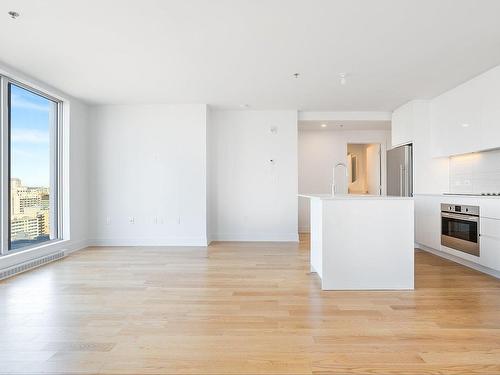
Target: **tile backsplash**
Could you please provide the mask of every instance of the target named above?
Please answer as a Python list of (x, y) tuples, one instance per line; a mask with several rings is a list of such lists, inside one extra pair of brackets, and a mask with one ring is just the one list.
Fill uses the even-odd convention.
[(494, 150), (485, 152), (456, 156), (450, 158), (450, 192), (455, 193), (474, 193), (472, 194), (487, 192), (500, 192), (500, 150)]

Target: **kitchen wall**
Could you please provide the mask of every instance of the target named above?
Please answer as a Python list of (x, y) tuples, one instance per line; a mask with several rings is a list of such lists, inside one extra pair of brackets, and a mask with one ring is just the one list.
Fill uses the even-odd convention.
[(500, 150), (489, 151), (456, 156), (450, 158), (450, 190), (454, 193), (467, 193), (500, 192)]
[(285, 241), (294, 241), (298, 240), (297, 229), (297, 111), (238, 111), (212, 110), (208, 132), (210, 138), (209, 153), (210, 216), (209, 218), (210, 238), (214, 240)]
[[(390, 130), (300, 130), (298, 138), (299, 182), (299, 193), (312, 193), (323, 194), (331, 192), (332, 174), (332, 167), (339, 162), (347, 163), (347, 143), (378, 143), (381, 145), (382, 167), (382, 194), (386, 194), (386, 153), (387, 149), (390, 144)], [(309, 200), (304, 198), (299, 198), (299, 232), (309, 232)]]
[(99, 245), (206, 245), (207, 239), (206, 142), (207, 105), (109, 105), (93, 107), (91, 113), (89, 152), (90, 207), (91, 211), (90, 228), (91, 243)]

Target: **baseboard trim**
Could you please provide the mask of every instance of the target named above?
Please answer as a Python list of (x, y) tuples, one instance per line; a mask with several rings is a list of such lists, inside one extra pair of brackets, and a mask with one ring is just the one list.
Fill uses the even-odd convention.
[(220, 233), (211, 235), (211, 241), (240, 242), (299, 242), (299, 233), (270, 234), (254, 233), (244, 234), (224, 233)]
[(130, 238), (126, 239), (122, 238), (106, 238), (102, 239), (93, 239), (89, 241), (89, 246), (102, 247), (114, 247), (121, 246), (125, 247), (132, 246), (136, 247), (137, 246), (182, 246), (205, 247), (208, 245), (206, 238)]
[(8, 268), (46, 256), (55, 252), (62, 251), (67, 255), (83, 249), (89, 246), (89, 242), (86, 240), (63, 240), (51, 244), (43, 245), (38, 248), (30, 249), (23, 251), (17, 252), (0, 257), (0, 269)]
[(62, 248), (66, 255), (68, 255), (75, 252), (83, 249), (89, 246), (89, 241), (87, 240), (81, 240), (77, 241), (71, 241), (68, 245), (68, 246)]
[(415, 243), (415, 247), (421, 250), (431, 253), (435, 255), (452, 261), (460, 264), (467, 267), (489, 275), (494, 277), (500, 279), (500, 272), (490, 268), (484, 266), (450, 254), (444, 252), (439, 250), (434, 249), (418, 243)]

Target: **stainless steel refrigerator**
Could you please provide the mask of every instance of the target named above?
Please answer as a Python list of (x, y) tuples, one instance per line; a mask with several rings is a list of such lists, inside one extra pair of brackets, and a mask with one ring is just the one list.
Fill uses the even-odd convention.
[(413, 196), (413, 176), (412, 145), (404, 145), (387, 151), (387, 195), (392, 196), (402, 196), (409, 197)]

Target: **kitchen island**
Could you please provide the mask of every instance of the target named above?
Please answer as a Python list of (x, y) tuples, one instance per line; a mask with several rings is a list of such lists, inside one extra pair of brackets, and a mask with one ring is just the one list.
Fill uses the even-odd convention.
[(414, 288), (414, 206), (412, 198), (383, 196), (353, 195), (299, 194), (299, 197), (310, 199), (311, 251), (310, 257), (311, 271), (317, 273), (321, 280), (322, 290), (397, 290)]

